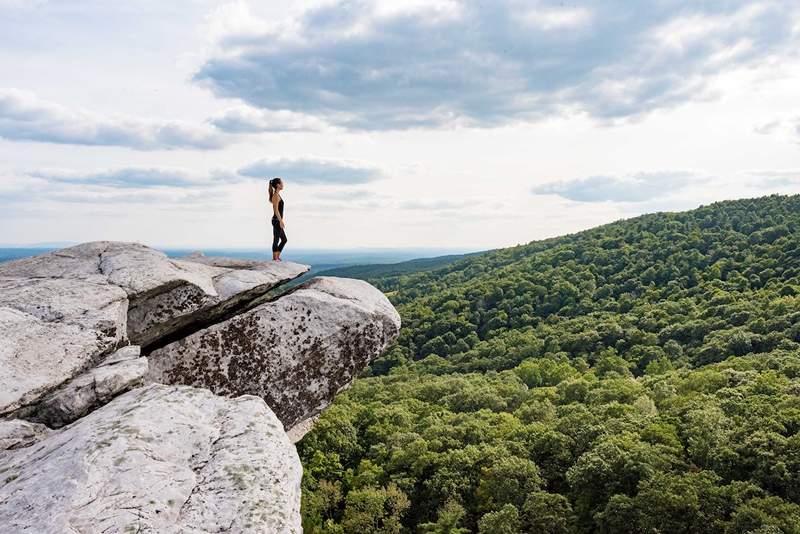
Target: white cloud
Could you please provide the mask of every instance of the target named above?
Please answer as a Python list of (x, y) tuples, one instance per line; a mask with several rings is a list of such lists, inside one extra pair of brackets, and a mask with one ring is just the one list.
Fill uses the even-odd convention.
[(800, 187), (800, 169), (779, 170), (781, 171), (769, 170), (762, 170), (750, 171), (749, 174), (753, 177), (750, 183), (752, 186), (763, 190), (764, 188), (769, 189), (777, 188)]
[(277, 176), (284, 177), (289, 183), (308, 184), (362, 184), (375, 181), (384, 177), (383, 171), (378, 167), (360, 162), (343, 160), (336, 160), (316, 158), (278, 158), (276, 159), (263, 159), (239, 169), (239, 174), (243, 176), (266, 179)]
[(35, 211), (60, 203), (72, 204), (76, 203), (105, 208), (115, 203), (124, 206), (145, 204), (177, 207), (179, 209), (192, 209), (199, 203), (209, 204), (218, 202), (227, 194), (217, 186), (242, 181), (241, 177), (218, 171), (208, 176), (194, 176), (186, 170), (174, 168), (143, 168), (129, 167), (91, 172), (57, 169), (44, 169), (20, 173), (0, 173), (0, 205), (4, 210), (11, 206), (22, 207)]
[(530, 10), (522, 16), (523, 21), (534, 28), (547, 31), (558, 30), (574, 30), (588, 25), (591, 21), (592, 15), (591, 11), (583, 7), (561, 8), (553, 8), (538, 6)]
[(707, 182), (708, 178), (687, 172), (658, 172), (656, 173), (641, 173), (631, 176), (620, 177), (602, 176), (593, 176), (586, 178), (549, 183), (534, 187), (532, 191), (535, 194), (554, 194), (574, 201), (585, 202), (642, 202), (665, 197), (672, 195), (692, 185)]
[(215, 171), (207, 176), (194, 176), (184, 169), (164, 167), (127, 167), (90, 172), (78, 172), (70, 170), (38, 170), (30, 172), (29, 176), (60, 184), (86, 186), (98, 186), (119, 189), (177, 188), (182, 189), (203, 188), (241, 181), (243, 178), (229, 172)]
[(759, 124), (754, 127), (754, 132), (763, 135), (768, 135), (774, 133), (781, 125), (781, 121), (778, 120), (774, 120)]
[(242, 105), (227, 110), (209, 119), (209, 122), (221, 130), (230, 133), (292, 132), (303, 131), (323, 131), (328, 126), (325, 122), (315, 117), (286, 110), (279, 110), (275, 111), (258, 109), (250, 106)]
[(66, 144), (106, 146), (122, 146), (140, 150), (189, 148), (194, 149), (214, 149), (223, 147), (231, 138), (223, 135), (212, 126), (205, 124), (189, 124), (179, 121), (146, 120), (122, 115), (114, 116), (103, 116), (84, 110), (75, 110), (53, 103), (41, 100), (32, 93), (15, 89), (0, 89), (0, 137), (11, 140), (19, 140)]

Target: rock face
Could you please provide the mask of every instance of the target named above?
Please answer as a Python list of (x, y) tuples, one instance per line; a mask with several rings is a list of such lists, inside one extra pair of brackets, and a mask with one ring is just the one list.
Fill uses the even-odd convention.
[(44, 425), (16, 419), (5, 421), (0, 421), (0, 452), (13, 449), (23, 448), (32, 445), (47, 435), (51, 431)]
[(268, 406), (259, 398), (247, 396), (227, 400), (204, 390), (186, 387), (155, 385), (126, 393), (71, 426), (54, 432), (31, 447), (9, 451), (0, 457), (0, 500), (0, 523), (7, 532), (63, 533), (68, 532), (252, 532), (301, 533), (299, 507), (302, 469), (296, 451)]
[(18, 411), (13, 415), (45, 424), (52, 428), (60, 427), (72, 422), (85, 415), (96, 407), (104, 405), (119, 394), (144, 384), (144, 378), (148, 368), (147, 357), (140, 357), (140, 346), (129, 346), (118, 350), (95, 367), (69, 381), (34, 404)]
[(27, 405), (94, 364), (107, 354), (128, 341), (140, 345), (146, 345), (199, 321), (212, 321), (262, 295), (275, 286), (299, 276), (308, 270), (307, 266), (292, 263), (252, 262), (245, 267), (230, 268), (168, 258), (160, 252), (135, 243), (93, 242), (26, 259), (0, 264), (0, 375), (0, 416)]
[(127, 307), (127, 301), (124, 291), (118, 287), (105, 285), (96, 281), (24, 278), (5, 278), (0, 269), (0, 416), (33, 402), (65, 381), (79, 373), (99, 357), (111, 351), (124, 341)]
[(353, 378), (397, 336), (400, 326), (399, 315), (383, 294), (367, 283), (359, 280), (319, 277), (299, 286), (295, 291), (217, 324), (151, 353), (148, 380), (160, 383), (193, 385), (207, 388), (221, 395), (232, 396), (252, 394), (263, 397), (288, 429), (319, 412), (330, 403), (334, 395), (351, 382)]
[[(371, 285), (355, 280), (317, 278), (274, 299), (268, 291), (306, 272), (309, 267), (287, 262), (261, 262), (194, 255), (177, 261), (139, 244), (96, 242), (0, 265), (0, 532), (64, 533), (171, 532), (249, 532), (300, 533), (300, 483), (302, 471), (293, 443), (307, 431), (318, 413), (397, 337), (401, 320), (387, 299)], [(292, 426), (292, 440), (284, 431)]]

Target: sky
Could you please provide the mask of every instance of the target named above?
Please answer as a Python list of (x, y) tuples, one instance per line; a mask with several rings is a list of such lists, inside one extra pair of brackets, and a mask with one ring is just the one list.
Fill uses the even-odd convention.
[(265, 181), (276, 175), (285, 179), (287, 248), (431, 247), (477, 250), (517, 245), (651, 212), (685, 210), (720, 200), (800, 192), (800, 2), (793, 0), (747, 1), (608, 0), (600, 1), (476, 0), (322, 0), (289, 2), (0, 0), (0, 244), (126, 240), (164, 247), (268, 248), (271, 233)]

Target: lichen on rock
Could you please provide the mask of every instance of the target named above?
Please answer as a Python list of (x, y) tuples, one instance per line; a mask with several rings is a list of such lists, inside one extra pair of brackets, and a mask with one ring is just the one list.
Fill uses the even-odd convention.
[(176, 383), (208, 388), (218, 394), (229, 396), (252, 394), (263, 397), (288, 428), (318, 413), (397, 337), (400, 327), (400, 317), (384, 295), (365, 281), (318, 276), (288, 294), (200, 331), (151, 353), (148, 380), (159, 383)]

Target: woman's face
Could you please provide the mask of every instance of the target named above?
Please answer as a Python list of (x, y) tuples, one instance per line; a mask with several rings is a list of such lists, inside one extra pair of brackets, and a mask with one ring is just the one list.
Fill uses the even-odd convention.
[(282, 180), (277, 184), (277, 189), (278, 191), (282, 191), (284, 188), (284, 184)]

